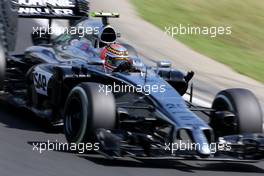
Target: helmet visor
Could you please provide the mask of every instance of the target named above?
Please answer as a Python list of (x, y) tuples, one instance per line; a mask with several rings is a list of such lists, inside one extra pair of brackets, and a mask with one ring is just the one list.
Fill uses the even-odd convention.
[(118, 67), (122, 62), (126, 62), (129, 61), (129, 58), (125, 57), (114, 57), (116, 58), (108, 56), (106, 58), (106, 62), (113, 67)]

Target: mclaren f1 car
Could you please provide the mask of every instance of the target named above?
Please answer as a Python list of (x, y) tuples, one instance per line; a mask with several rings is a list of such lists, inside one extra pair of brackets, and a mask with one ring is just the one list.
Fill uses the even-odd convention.
[[(100, 56), (101, 49), (110, 44), (118, 43), (120, 35), (109, 23), (109, 18), (118, 18), (120, 14), (99, 12), (89, 13), (89, 3), (80, 0), (74, 1), (68, 0), (66, 5), (52, 3), (37, 4), (32, 1), (20, 1), (11, 5), (9, 0), (0, 1), (1, 7), (1, 18), (0, 33), (4, 51), (1, 56), (2, 61), (6, 63), (2, 69), (1, 98), (16, 106), (26, 108), (52, 123), (63, 121), (65, 137), (69, 143), (100, 142), (100, 152), (109, 158), (123, 157), (127, 156), (137, 158), (214, 160), (227, 161), (257, 161), (264, 158), (264, 137), (262, 129), (263, 120), (261, 107), (256, 97), (251, 91), (238, 88), (224, 90), (218, 93), (213, 101), (211, 108), (199, 106), (183, 99), (183, 94), (189, 94), (192, 98), (192, 88), (190, 82), (194, 75), (193, 71), (185, 73), (171, 67), (171, 63), (167, 61), (159, 61), (156, 66), (149, 66), (144, 64), (137, 52), (131, 45), (125, 43), (121, 44), (126, 47), (133, 66), (122, 63), (115, 70), (108, 70)], [(47, 18), (50, 22), (55, 18), (70, 19), (73, 28), (82, 30), (90, 29), (84, 36), (73, 34), (68, 31), (53, 39), (48, 32), (34, 31), (31, 36), (34, 44), (26, 49), (24, 53), (13, 55), (7, 53), (12, 49), (12, 43), (15, 39), (15, 16), (26, 18)], [(7, 16), (9, 12), (13, 14), (11, 19)], [(180, 148), (185, 145), (185, 149)]]

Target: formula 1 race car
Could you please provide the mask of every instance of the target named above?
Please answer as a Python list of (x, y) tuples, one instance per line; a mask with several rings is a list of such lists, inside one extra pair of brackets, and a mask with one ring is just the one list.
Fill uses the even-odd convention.
[[(187, 73), (171, 68), (171, 63), (167, 61), (159, 61), (156, 66), (148, 66), (143, 63), (135, 49), (130, 45), (125, 43), (121, 44), (126, 47), (130, 58), (133, 62), (132, 69), (125, 63), (121, 63), (115, 70), (108, 70), (100, 56), (102, 49), (110, 44), (118, 43), (120, 35), (109, 23), (108, 18), (119, 18), (119, 13), (105, 13), (101, 12), (89, 13), (89, 4), (85, 1), (67, 1), (66, 5), (58, 4), (35, 4), (31, 1), (19, 1), (13, 8), (9, 1), (3, 0), (1, 4), (1, 13), (15, 13), (18, 17), (37, 18), (46, 18), (50, 20), (57, 18), (72, 19), (71, 24), (78, 22), (72, 27), (80, 32), (87, 31), (81, 36), (77, 33), (66, 32), (54, 39), (50, 37), (49, 30), (42, 35), (42, 31), (33, 31), (32, 36), (34, 46), (28, 47), (23, 54), (10, 55), (6, 52), (0, 57), (5, 57), (5, 75), (1, 84), (1, 98), (16, 106), (26, 108), (33, 112), (38, 116), (46, 119), (55, 124), (63, 121), (65, 136), (69, 143), (100, 142), (100, 152), (109, 158), (122, 157), (126, 156), (144, 159), (184, 159), (252, 162), (264, 159), (264, 136), (262, 132), (262, 112), (259, 102), (253, 93), (248, 90), (238, 88), (225, 90), (218, 93), (212, 103), (212, 109), (193, 104), (191, 100), (187, 101), (182, 98), (183, 94), (188, 94), (192, 97), (192, 88), (190, 82), (194, 75), (192, 71)], [(15, 37), (9, 33), (15, 31), (14, 25), (8, 26), (14, 30), (7, 30), (6, 21), (1, 21), (0, 32), (5, 51), (10, 51), (10, 38)], [(185, 150), (180, 150), (180, 146), (185, 146)], [(102, 18), (98, 20), (93, 18)]]

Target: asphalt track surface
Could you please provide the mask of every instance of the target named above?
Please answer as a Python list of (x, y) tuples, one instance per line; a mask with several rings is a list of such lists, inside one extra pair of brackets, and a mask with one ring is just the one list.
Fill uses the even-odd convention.
[[(152, 175), (150, 176), (201, 175), (251, 175), (263, 175), (264, 171), (264, 162), (253, 164), (230, 163), (214, 162), (198, 162), (190, 161), (186, 162), (164, 161), (151, 161), (145, 162), (127, 158), (122, 160), (118, 160), (114, 161), (105, 159), (101, 156), (96, 154), (77, 155), (69, 152), (47, 151), (41, 154), (37, 151), (33, 151), (33, 147), (32, 142), (41, 141), (53, 141), (66, 142), (61, 129), (50, 127), (45, 121), (40, 120), (30, 113), (23, 110), (15, 109), (1, 102), (0, 107), (0, 176), (7, 176), (56, 176), (60, 175), (71, 176), (82, 176), (86, 175), (93, 176), (145, 176)], [(21, 52), (25, 48), (31, 44), (29, 36), (33, 26), (39, 25), (33, 20), (19, 20), (19, 35), (16, 52)], [(215, 94), (216, 90), (208, 90)]]

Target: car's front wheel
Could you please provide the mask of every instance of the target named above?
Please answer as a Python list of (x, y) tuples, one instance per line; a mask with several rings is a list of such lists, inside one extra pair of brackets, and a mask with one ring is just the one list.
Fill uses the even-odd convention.
[(90, 142), (95, 140), (95, 134), (96, 130), (101, 128), (106, 129), (111, 129), (115, 128), (116, 120), (116, 113), (115, 100), (113, 94), (106, 94), (99, 91), (100, 89), (99, 84), (93, 83), (81, 83), (72, 89), (67, 99), (64, 112), (64, 128), (65, 134), (67, 141), (71, 143), (75, 143)]
[(216, 112), (230, 112), (234, 115), (228, 116), (224, 116), (224, 120), (223, 115), (220, 119), (219, 116), (213, 116), (210, 123), (212, 127), (219, 136), (224, 135), (238, 134), (249, 133), (262, 133), (263, 129), (263, 120), (261, 107), (255, 95), (251, 91), (244, 89), (236, 88), (238, 89), (230, 89), (224, 90), (218, 93), (213, 101), (212, 108), (216, 110)]

